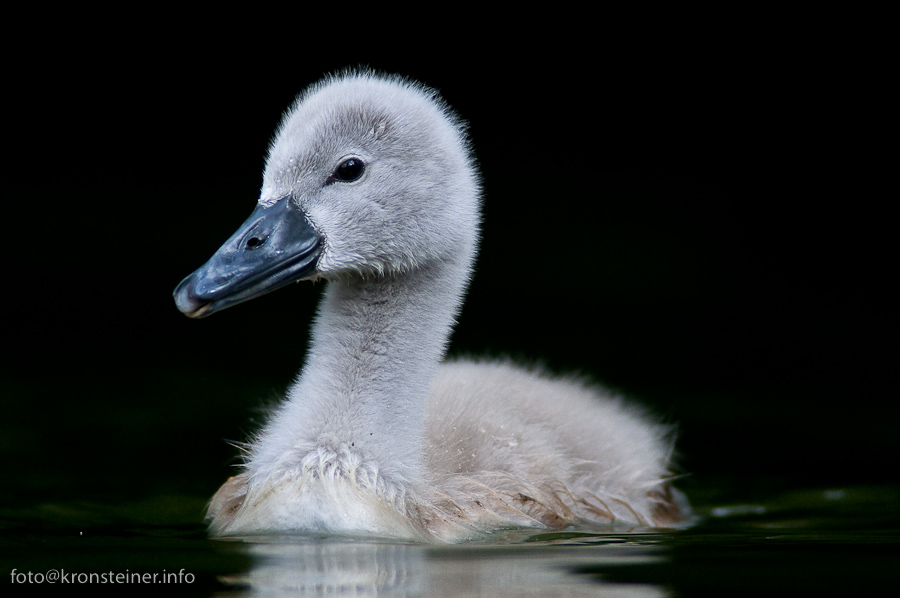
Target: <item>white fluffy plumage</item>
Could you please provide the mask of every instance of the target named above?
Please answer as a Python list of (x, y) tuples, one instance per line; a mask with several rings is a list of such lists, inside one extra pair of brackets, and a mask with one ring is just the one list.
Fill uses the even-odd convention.
[[(671, 526), (685, 519), (687, 504), (670, 485), (673, 432), (608, 392), (573, 379), (555, 378), (502, 361), (445, 360), (446, 345), (470, 277), (479, 234), (481, 190), (463, 125), (430, 88), (396, 77), (350, 72), (321, 81), (302, 95), (284, 120), (270, 150), (258, 205), (263, 210), (284, 199), (309, 222), (321, 241), (314, 272), (303, 277), (328, 280), (314, 325), (307, 361), (283, 402), (250, 445), (243, 471), (226, 482), (211, 501), (208, 514), (213, 535), (237, 535), (297, 531), (361, 534), (433, 541), (457, 541), (499, 528), (526, 526), (560, 529), (577, 524), (623, 522), (644, 526)], [(207, 309), (181, 288), (175, 291), (180, 310), (202, 316)], [(363, 164), (362, 174), (351, 180), (335, 180), (336, 169), (350, 158)], [(262, 234), (246, 247), (267, 240)]]

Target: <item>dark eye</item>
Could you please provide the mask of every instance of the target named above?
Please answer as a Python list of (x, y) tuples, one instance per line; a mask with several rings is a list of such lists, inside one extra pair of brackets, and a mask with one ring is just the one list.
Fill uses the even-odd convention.
[(338, 165), (331, 178), (333, 181), (349, 182), (354, 181), (360, 178), (364, 171), (364, 164), (362, 160), (358, 158), (347, 158)]

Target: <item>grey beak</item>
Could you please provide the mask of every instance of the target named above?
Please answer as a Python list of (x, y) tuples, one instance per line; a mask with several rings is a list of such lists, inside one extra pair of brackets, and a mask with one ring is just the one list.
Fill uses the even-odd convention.
[(293, 204), (290, 197), (285, 197), (269, 206), (258, 205), (247, 220), (204, 265), (183, 280), (174, 290), (174, 299), (179, 310), (189, 317), (200, 318), (272, 291), (294, 282), (315, 276), (317, 261), (323, 245), (321, 236), (303, 212)]

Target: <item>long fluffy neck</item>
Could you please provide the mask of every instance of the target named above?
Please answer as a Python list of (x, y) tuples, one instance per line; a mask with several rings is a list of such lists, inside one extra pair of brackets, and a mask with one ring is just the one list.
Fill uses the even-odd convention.
[(423, 419), (429, 389), (444, 351), (469, 277), (470, 261), (467, 256), (461, 263), (440, 262), (400, 275), (366, 279), (356, 278), (331, 281), (326, 289), (312, 333), (312, 342), (307, 362), (285, 401), (253, 446), (248, 464), (251, 475), (268, 477), (301, 465), (312, 453), (352, 454), (391, 483), (418, 485), (423, 476)]

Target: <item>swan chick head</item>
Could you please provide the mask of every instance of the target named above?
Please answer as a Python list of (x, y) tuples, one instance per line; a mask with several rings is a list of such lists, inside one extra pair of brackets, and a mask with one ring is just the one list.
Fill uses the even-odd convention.
[(411, 269), (428, 260), (447, 259), (474, 249), (478, 226), (479, 190), (463, 124), (431, 89), (404, 79), (365, 72), (339, 75), (320, 82), (304, 92), (284, 118), (269, 151), (259, 203), (266, 206), (288, 196), (322, 234), (326, 242), (318, 263), (319, 274), (326, 277), (347, 273), (380, 274)]
[(322, 80), (302, 93), (283, 119), (269, 150), (259, 201), (250, 217), (205, 265), (184, 280), (175, 290), (176, 306), (187, 315), (199, 318), (301, 279), (391, 275), (413, 270), (435, 260), (456, 262), (468, 269), (476, 251), (481, 193), (463, 124), (432, 89), (406, 79), (367, 72), (349, 72)]

